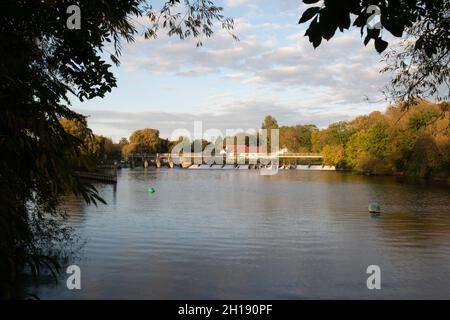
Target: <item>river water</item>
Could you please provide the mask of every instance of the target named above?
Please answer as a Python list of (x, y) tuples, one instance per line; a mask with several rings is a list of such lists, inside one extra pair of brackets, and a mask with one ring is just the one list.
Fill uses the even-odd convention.
[[(63, 206), (67, 209), (69, 223), (85, 243), (74, 262), (81, 267), (81, 290), (68, 290), (66, 284), (67, 274), (62, 274), (60, 282), (42, 284), (31, 289), (42, 299), (279, 299), (349, 298), (353, 299), (402, 298), (450, 298), (450, 187), (420, 183), (401, 182), (391, 177), (368, 177), (339, 172), (311, 172), (292, 170), (281, 171), (275, 176), (261, 176), (254, 170), (201, 171), (174, 169), (124, 170), (119, 171), (117, 186), (99, 184), (98, 189), (109, 205), (89, 206), (74, 198), (67, 199)], [(381, 271), (381, 290), (369, 290), (366, 285), (368, 265), (378, 265)], [(374, 201), (380, 202), (383, 213), (377, 217), (368, 213), (368, 204)], [(148, 193), (148, 187), (155, 187), (156, 193)]]

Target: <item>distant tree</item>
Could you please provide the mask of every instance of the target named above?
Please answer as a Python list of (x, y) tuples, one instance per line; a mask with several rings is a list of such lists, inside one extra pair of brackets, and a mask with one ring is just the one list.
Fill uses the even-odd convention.
[(299, 151), (305, 151), (310, 152), (312, 149), (312, 144), (311, 137), (313, 132), (317, 132), (318, 130), (317, 126), (312, 124), (308, 124), (310, 125), (299, 125), (295, 126), (296, 135), (300, 145), (300, 147)]
[(336, 123), (330, 124), (328, 128), (318, 131), (313, 131), (311, 136), (312, 146), (312, 150), (315, 152), (319, 152), (327, 145), (333, 146), (336, 145), (345, 145), (354, 132), (354, 129), (350, 123), (346, 121), (341, 121)]
[[(83, 117), (79, 119), (73, 119), (61, 118), (59, 121), (65, 131), (79, 141), (80, 145), (79, 144), (80, 153), (79, 157), (82, 162), (85, 163), (90, 160), (94, 163), (101, 162), (103, 153), (103, 141), (97, 136), (92, 133), (91, 129), (88, 128), (86, 119)], [(87, 170), (83, 165), (82, 165), (79, 169)]]
[(129, 158), (130, 153), (133, 153), (133, 146), (132, 144), (128, 144), (123, 146), (122, 146), (121, 150), (121, 154), (123, 159), (128, 160)]
[(415, 132), (419, 131), (440, 118), (441, 114), (439, 110), (427, 108), (419, 111), (415, 113), (410, 117), (408, 122), (408, 126), (411, 131)]
[(389, 138), (387, 129), (385, 125), (381, 123), (377, 123), (367, 130), (358, 132), (351, 137), (347, 146), (347, 162), (356, 169), (373, 174), (386, 174), (393, 173), (394, 169), (389, 157)]
[[(158, 153), (165, 153), (170, 151), (174, 147), (176, 143), (171, 142), (167, 139), (161, 139), (159, 136), (159, 131), (156, 129), (145, 128), (140, 130), (134, 131), (130, 137), (128, 144), (123, 144), (121, 148), (123, 158), (128, 159), (128, 155), (131, 153), (149, 153), (153, 154)], [(122, 140), (122, 143), (125, 143), (125, 140)]]
[(121, 151), (122, 147), (120, 143), (115, 144), (112, 140), (112, 139), (106, 137), (102, 137), (104, 142), (104, 161), (109, 161), (113, 160), (115, 161), (120, 160), (121, 156)]
[(80, 119), (81, 120), (61, 118), (60, 122), (66, 132), (80, 140), (81, 143), (80, 147), (81, 153), (89, 157), (96, 163), (103, 163), (118, 154), (120, 154), (111, 139), (98, 135), (93, 134), (90, 128), (89, 130), (85, 117)]
[[(267, 152), (270, 153), (272, 149), (272, 131), (273, 129), (277, 129), (279, 128), (278, 123), (276, 119), (270, 115), (269, 115), (267, 116), (266, 116), (262, 124), (262, 129), (266, 129), (267, 131), (267, 138), (266, 136), (267, 141), (266, 146), (263, 146), (267, 148)], [(258, 134), (259, 145), (264, 145), (264, 141), (262, 141), (262, 136), (261, 138)]]
[(86, 143), (87, 149), (91, 156), (95, 159), (97, 163), (103, 163), (106, 159), (107, 158), (105, 150), (106, 140), (106, 138), (102, 136), (98, 135), (94, 135), (86, 141)]
[(99, 135), (94, 135), (94, 139), (89, 140), (88, 145), (89, 150), (97, 160), (98, 163), (103, 164), (111, 163), (120, 159), (121, 155), (122, 146), (120, 144), (116, 144), (109, 138)]
[(406, 169), (407, 173), (411, 176), (421, 177), (428, 178), (435, 174), (436, 174), (436, 170), (442, 169), (442, 161), (441, 159), (442, 155), (439, 149), (434, 140), (431, 136), (427, 135), (421, 135), (417, 140), (412, 151), (412, 153)]
[(122, 137), (119, 142), (118, 144), (118, 148), (120, 152), (120, 157), (124, 159), (128, 159), (129, 150), (129, 142), (127, 138), (123, 137)]
[(286, 126), (282, 126), (280, 129), (280, 147), (283, 148), (287, 148), (289, 152), (297, 152), (301, 149), (301, 145), (296, 132), (295, 128)]
[(311, 137), (313, 132), (319, 131), (315, 125), (297, 125), (292, 127), (288, 126), (282, 126), (280, 129), (280, 148), (287, 148), (291, 152), (311, 152), (312, 146)]
[(123, 137), (122, 137), (119, 142), (119, 144), (118, 142), (119, 146), (123, 146), (129, 144), (129, 142), (127, 138)]
[(132, 133), (130, 137), (130, 144), (131, 152), (138, 153), (156, 153), (161, 151), (161, 140), (159, 137), (159, 130), (147, 128), (145, 129), (138, 130)]
[(323, 162), (324, 164), (339, 167), (344, 167), (345, 165), (345, 149), (343, 145), (337, 145), (329, 146), (331, 145), (326, 145), (322, 150)]
[(160, 139), (160, 141), (159, 152), (164, 153), (165, 153), (169, 152), (170, 144), (170, 143), (169, 139)]
[(273, 129), (277, 129), (279, 128), (278, 123), (276, 119), (270, 115), (269, 115), (265, 117), (263, 122), (262, 125), (262, 129), (269, 129), (267, 130)]
[(364, 149), (374, 156), (380, 159), (385, 159), (388, 155), (388, 151), (389, 137), (387, 128), (385, 124), (381, 123), (377, 123), (372, 126), (367, 132), (367, 138), (364, 142)]
[(370, 115), (365, 115), (359, 116), (354, 119), (350, 122), (353, 128), (357, 131), (366, 130), (376, 123), (380, 122), (384, 120), (384, 115), (379, 111), (375, 111), (368, 114)]
[(390, 105), (384, 113), (375, 111), (367, 115), (359, 116), (350, 121), (343, 121), (331, 124), (327, 128), (320, 130), (311, 125), (303, 126), (299, 125), (294, 127), (284, 126), (280, 127), (280, 147), (287, 147), (290, 151), (303, 150), (304, 141), (308, 141), (309, 134), (313, 151), (322, 153), (324, 164), (350, 168), (362, 172), (370, 174), (392, 174), (396, 172), (401, 172), (409, 176), (428, 178), (436, 178), (446, 180), (450, 178), (450, 106), (447, 102), (433, 103), (421, 99), (417, 104), (411, 106), (406, 110), (399, 104)]

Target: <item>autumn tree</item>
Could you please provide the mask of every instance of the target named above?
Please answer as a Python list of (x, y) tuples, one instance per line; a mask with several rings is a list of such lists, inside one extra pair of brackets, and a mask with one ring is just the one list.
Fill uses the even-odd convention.
[(264, 138), (259, 135), (258, 134), (259, 145), (263, 145), (263, 148), (267, 148), (267, 152), (270, 153), (272, 149), (272, 130), (277, 129), (279, 128), (278, 123), (276, 119), (270, 115), (269, 115), (265, 117), (261, 127), (262, 129), (266, 130), (267, 134), (266, 139), (268, 140), (263, 142)]
[(300, 150), (301, 146), (295, 130), (293, 127), (286, 126), (282, 126), (280, 129), (280, 147), (282, 148), (286, 148), (290, 152), (297, 152)]
[(126, 159), (130, 153), (149, 153), (153, 154), (162, 152), (166, 152), (168, 148), (168, 141), (159, 137), (159, 130), (147, 128), (133, 132), (129, 140), (131, 142), (123, 147), (122, 151)]
[(340, 167), (344, 167), (345, 165), (345, 149), (343, 145), (327, 145), (322, 149), (321, 154), (323, 157), (323, 163), (326, 165), (334, 166), (338, 168)]
[(280, 147), (286, 148), (291, 152), (311, 152), (312, 146), (311, 137), (313, 132), (319, 131), (315, 125), (297, 125), (295, 126), (282, 126), (280, 129)]
[(346, 121), (341, 121), (329, 125), (328, 128), (318, 131), (314, 131), (311, 136), (312, 146), (312, 150), (315, 152), (319, 152), (327, 145), (341, 145), (345, 146), (350, 137), (354, 132), (352, 125)]
[(91, 160), (98, 164), (107, 162), (108, 159), (112, 160), (120, 158), (120, 146), (113, 143), (111, 139), (100, 135), (93, 134), (93, 132), (89, 129), (85, 118), (79, 119), (81, 120), (61, 118), (60, 122), (66, 132), (79, 140), (81, 153), (91, 158)]

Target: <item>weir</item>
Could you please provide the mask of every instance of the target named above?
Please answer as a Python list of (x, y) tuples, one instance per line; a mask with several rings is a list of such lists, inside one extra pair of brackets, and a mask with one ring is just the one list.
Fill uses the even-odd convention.
[(279, 166), (283, 168), (295, 168), (298, 166), (311, 169), (315, 168), (319, 170), (319, 166), (324, 167), (323, 162), (323, 156), (319, 153), (287, 153), (271, 155), (257, 154), (259, 155), (248, 155), (228, 154), (215, 157), (205, 156), (201, 153), (192, 153), (188, 155), (181, 155), (177, 157), (172, 157), (171, 153), (132, 153), (127, 157), (131, 168), (140, 166), (146, 168), (150, 166), (158, 168), (163, 166), (171, 168), (178, 167), (184, 168), (197, 167), (205, 165), (211, 166), (234, 165), (249, 165), (248, 168), (257, 167), (261, 167), (278, 159)]

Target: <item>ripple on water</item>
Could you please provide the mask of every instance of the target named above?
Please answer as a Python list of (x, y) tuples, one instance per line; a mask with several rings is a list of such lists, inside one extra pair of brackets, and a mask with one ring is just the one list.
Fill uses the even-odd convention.
[[(286, 171), (272, 177), (260, 176), (254, 171), (231, 171), (147, 170), (124, 170), (119, 173), (117, 188), (103, 186), (98, 189), (109, 205), (89, 206), (74, 198), (67, 198), (64, 204), (69, 217), (68, 221), (86, 241), (80, 262), (86, 285), (78, 297), (64, 289), (63, 284), (55, 287), (39, 287), (41, 298), (185, 298), (363, 298), (371, 296), (365, 287), (366, 269), (369, 264), (379, 264), (383, 273), (383, 290), (376, 296), (382, 298), (450, 298), (450, 278), (442, 275), (450, 275), (450, 205), (449, 188), (399, 183), (390, 178), (355, 176), (347, 173)], [(367, 213), (367, 204), (373, 201), (381, 202), (383, 213), (377, 217)], [(150, 185), (157, 190), (152, 194), (146, 192)]]

